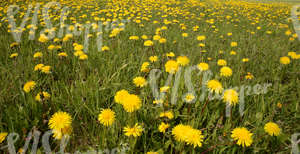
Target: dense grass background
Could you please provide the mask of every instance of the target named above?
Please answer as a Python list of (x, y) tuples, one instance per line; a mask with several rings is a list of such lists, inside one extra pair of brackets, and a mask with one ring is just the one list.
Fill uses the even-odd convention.
[[(88, 54), (88, 60), (81, 61), (73, 55), (73, 43), (83, 44), (83, 36), (74, 37), (67, 42), (54, 42), (42, 43), (38, 41), (38, 34), (35, 40), (28, 40), (28, 28), (23, 33), (22, 41), (18, 46), (10, 48), (10, 44), (16, 42), (8, 31), (5, 12), (1, 9), (0, 46), (1, 53), (0, 58), (0, 131), (17, 132), (22, 136), (15, 145), (17, 149), (22, 147), (27, 134), (34, 129), (44, 132), (49, 129), (47, 123), (52, 114), (58, 111), (68, 112), (73, 118), (73, 131), (67, 151), (94, 149), (100, 149), (120, 147), (124, 142), (130, 145), (132, 153), (141, 153), (160, 150), (166, 153), (189, 153), (193, 152), (198, 153), (205, 151), (211, 153), (288, 153), (291, 149), (291, 135), (300, 131), (299, 99), (300, 95), (299, 60), (291, 60), (291, 64), (283, 65), (279, 63), (280, 57), (287, 56), (288, 52), (294, 51), (300, 54), (300, 43), (298, 39), (288, 40), (295, 34), (290, 17), (290, 5), (273, 3), (269, 4), (253, 3), (235, 1), (225, 2), (208, 1), (201, 3), (197, 1), (123, 1), (124, 4), (108, 1), (99, 2), (93, 1), (83, 2), (61, 1), (62, 5), (73, 6), (72, 11), (68, 16), (76, 18), (78, 23), (95, 22), (92, 13), (104, 9), (111, 13), (124, 14), (119, 10), (127, 10), (131, 13), (123, 18), (133, 15), (130, 22), (125, 24), (125, 29), (120, 34), (113, 38), (109, 38), (110, 31), (103, 31), (103, 44), (110, 47), (109, 51), (102, 52), (97, 50), (96, 43), (96, 32), (91, 32)], [(164, 65), (167, 60), (165, 53), (173, 51), (176, 56), (184, 55), (190, 58), (190, 66), (203, 62), (207, 62), (216, 78), (220, 80), (225, 88), (246, 85), (252, 86), (256, 84), (271, 83), (266, 94), (245, 96), (245, 114), (240, 117), (237, 106), (233, 108), (231, 118), (225, 117), (225, 104), (220, 100), (211, 101), (206, 105), (208, 98), (203, 102), (198, 101), (194, 104), (186, 104), (179, 99), (178, 104), (160, 108), (153, 105), (153, 97), (149, 85), (142, 89), (135, 88), (132, 79), (137, 76), (149, 76), (139, 71), (141, 64), (151, 56), (156, 54), (160, 59), (150, 67), (164, 70)], [(184, 145), (174, 140), (170, 133), (171, 128), (166, 135), (159, 133), (157, 128), (161, 121), (167, 121), (158, 117), (159, 113), (164, 110), (173, 110), (175, 119), (168, 121), (172, 127), (180, 123), (190, 124), (195, 128), (202, 130), (205, 137), (203, 147), (194, 149), (190, 146)], [(137, 94), (143, 99), (143, 108), (132, 115), (127, 114), (122, 107), (114, 102), (114, 96), (117, 90), (126, 89), (133, 93)], [(247, 148), (243, 148), (235, 144), (230, 137), (231, 130), (241, 126), (247, 127), (254, 135), (254, 144)], [(167, 39), (167, 43), (162, 44), (155, 41), (154, 47), (144, 47), (142, 38), (136, 41), (127, 39), (133, 35), (141, 36), (146, 34), (151, 40), (156, 29), (166, 25), (168, 29), (161, 32), (161, 36)], [(117, 119), (115, 124), (107, 129), (96, 120), (101, 108), (112, 108), (116, 113)], [(128, 125), (130, 121), (143, 123), (144, 133), (134, 141), (123, 134), (122, 130), (124, 126)], [(274, 121), (282, 128), (282, 134), (278, 137), (270, 137), (264, 132), (263, 125), (270, 121)], [(229, 78), (222, 78), (218, 74), (220, 68), (216, 63), (218, 59), (226, 59), (228, 64), (233, 69), (233, 76)], [(33, 71), (34, 66), (40, 63), (50, 65), (52, 73), (47, 75)], [(42, 102), (37, 102), (34, 98), (39, 91), (48, 91), (51, 95), (50, 101)], [(31, 79), (37, 82), (37, 86), (33, 92), (25, 93), (22, 88), (24, 84)], [(194, 75), (193, 82), (198, 95), (200, 95), (201, 77)], [(206, 35), (205, 48), (198, 47), (197, 35)], [(187, 90), (181, 77), (178, 99), (182, 96)], [(58, 51), (50, 51), (46, 48), (52, 44), (61, 45), (62, 49)], [(15, 3), (22, 7), (21, 13), (31, 1), (20, 1)], [(33, 59), (33, 53), (40, 51), (44, 53), (43, 59)], [(160, 86), (164, 85), (168, 75), (165, 71), (160, 79)], [(245, 80), (246, 72), (251, 72), (255, 77), (251, 80)], [(56, 55), (61, 51), (66, 52), (69, 57), (61, 58)], [(57, 149), (59, 145), (57, 141), (51, 140), (51, 147)], [(176, 19), (179, 23), (164, 24), (164, 19), (171, 21)], [(105, 13), (99, 13), (98, 17), (113, 18)], [(0, 6), (6, 10), (8, 2), (2, 2)], [(11, 54), (16, 52), (20, 55), (15, 58), (9, 58)], [(238, 43), (237, 48), (229, 45), (234, 41)], [(147, 16), (150, 21), (138, 17), (142, 15)], [(183, 24), (188, 28), (184, 31), (179, 24)], [(243, 63), (242, 58), (249, 58), (249, 62)], [(186, 38), (181, 37), (184, 32), (190, 35)], [(195, 25), (199, 26), (198, 31), (192, 31)], [(17, 22), (21, 22), (22, 17), (17, 15)], [(288, 36), (284, 34), (288, 30), (293, 33)], [(39, 21), (38, 31), (43, 28)], [(236, 51), (236, 55), (229, 54), (232, 50)], [(53, 13), (52, 19), (60, 15)], [(208, 23), (209, 19), (214, 19), (214, 23)], [(277, 107), (279, 102), (283, 104), (281, 108)], [(83, 14), (89, 15), (85, 18), (81, 18)], [(141, 19), (141, 25), (135, 21)], [(269, 30), (273, 34), (266, 34)], [(226, 34), (233, 33), (232, 37)], [(205, 53), (199, 51), (206, 49)], [(160, 23), (154, 24), (154, 20)], [(80, 5), (80, 9), (75, 8)]]

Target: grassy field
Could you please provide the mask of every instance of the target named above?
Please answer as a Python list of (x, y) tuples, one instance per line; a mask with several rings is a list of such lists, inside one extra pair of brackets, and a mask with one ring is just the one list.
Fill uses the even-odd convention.
[[(290, 153), (300, 147), (293, 145), (292, 135), (300, 132), (300, 114), (299, 110), (300, 84), (300, 43), (291, 18), (292, 3), (262, 3), (258, 2), (209, 0), (205, 1), (155, 0), (62, 0), (48, 9), (48, 14), (43, 10), (50, 0), (13, 0), (0, 2), (0, 48), (2, 52), (0, 59), (0, 153), (11, 153), (15, 150), (21, 153), (30, 153), (35, 144), (31, 141), (26, 148), (29, 133), (40, 132), (38, 151), (44, 153), (47, 149), (42, 142), (42, 136), (50, 129), (54, 133), (49, 139), (51, 151), (58, 152), (64, 139), (69, 139), (68, 144), (63, 151), (68, 152), (109, 149), (127, 153), (220, 153)], [(18, 133), (20, 138), (13, 143), (14, 149), (5, 146), (9, 144), (9, 133)], [(155, 88), (163, 97), (155, 97)], [(13, 4), (19, 7), (19, 10), (13, 9)], [(69, 7), (63, 16), (64, 8)], [(26, 18), (26, 12), (32, 13)], [(153, 79), (153, 73), (158, 77)]]

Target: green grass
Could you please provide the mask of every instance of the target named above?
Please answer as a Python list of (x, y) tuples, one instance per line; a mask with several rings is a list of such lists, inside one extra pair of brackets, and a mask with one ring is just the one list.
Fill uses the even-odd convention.
[[(73, 43), (84, 44), (83, 35), (75, 36), (66, 42), (52, 42), (42, 43), (38, 41), (39, 35), (33, 40), (28, 40), (28, 28), (23, 34), (22, 40), (18, 46), (10, 48), (10, 44), (16, 41), (8, 31), (7, 17), (5, 11), (0, 8), (1, 17), (0, 54), (0, 132), (16, 132), (20, 134), (20, 138), (15, 144), (17, 150), (24, 145), (27, 134), (34, 129), (44, 132), (49, 130), (48, 121), (55, 112), (62, 111), (69, 113), (73, 119), (72, 123), (73, 131), (66, 152), (73, 152), (77, 150), (102, 149), (120, 147), (124, 143), (131, 147), (130, 153), (145, 153), (149, 151), (158, 151), (166, 153), (197, 153), (205, 152), (210, 153), (289, 153), (291, 149), (291, 135), (300, 131), (299, 118), (299, 100), (300, 94), (299, 59), (291, 59), (291, 63), (287, 65), (280, 64), (279, 59), (283, 56), (287, 56), (289, 51), (294, 51), (300, 54), (300, 43), (298, 39), (288, 40), (293, 37), (284, 34), (288, 30), (295, 34), (292, 23), (287, 20), (290, 16), (290, 5), (274, 3), (266, 4), (248, 2), (228, 2), (224, 3), (181, 1), (177, 3), (153, 2), (146, 1), (136, 2), (132, 1), (123, 6), (123, 10), (129, 10), (134, 16), (119, 35), (113, 38), (109, 38), (110, 31), (103, 31), (103, 44), (108, 46), (111, 50), (103, 52), (98, 51), (96, 41), (96, 32), (91, 32), (92, 36), (89, 41), (88, 60), (80, 60), (73, 55)], [(187, 56), (190, 60), (189, 67), (202, 62), (208, 63), (214, 75), (211, 79), (218, 79), (225, 89), (245, 85), (252, 86), (267, 83), (272, 84), (264, 94), (245, 96), (245, 108), (244, 115), (240, 117), (238, 105), (232, 108), (232, 114), (230, 118), (225, 116), (225, 103), (221, 100), (209, 100), (206, 96), (204, 101), (197, 101), (193, 104), (185, 104), (181, 98), (187, 91), (184, 80), (184, 72), (180, 79), (177, 104), (171, 105), (169, 99), (165, 100), (169, 106), (158, 107), (153, 104), (153, 95), (149, 84), (143, 88), (136, 88), (132, 81), (136, 76), (144, 76), (147, 80), (150, 74), (139, 71), (143, 62), (147, 61), (150, 56), (157, 55), (159, 60), (149, 66), (163, 71), (158, 87), (162, 87), (166, 82), (168, 75), (165, 71), (164, 65), (168, 59), (165, 54), (172, 51), (177, 56)], [(193, 148), (175, 140), (171, 133), (173, 127), (180, 123), (189, 124), (194, 128), (202, 130), (204, 141), (202, 147)], [(107, 8), (117, 9), (118, 4), (110, 5), (108, 1), (98, 2), (91, 1), (73, 5), (81, 5), (81, 9), (72, 8), (69, 17), (73, 17), (81, 24), (87, 21), (96, 22), (91, 13)], [(137, 94), (142, 100), (142, 108), (131, 114), (126, 112), (120, 104), (115, 103), (114, 96), (120, 89), (125, 89), (132, 93)], [(237, 127), (245, 127), (253, 133), (253, 144), (245, 149), (237, 145), (230, 137), (232, 130)], [(163, 26), (167, 26), (168, 30), (163, 30), (160, 35), (168, 40), (164, 45), (154, 41), (154, 47), (144, 47), (144, 40), (129, 40), (130, 36), (135, 35), (139, 36), (146, 35), (151, 39), (156, 29)], [(116, 122), (108, 128), (100, 124), (97, 119), (100, 111), (105, 108), (111, 108), (116, 114)], [(141, 136), (136, 138), (131, 138), (124, 135), (123, 128), (137, 122), (143, 125), (144, 130)], [(277, 137), (271, 137), (264, 132), (264, 125), (271, 121), (277, 123), (283, 132)], [(233, 71), (233, 75), (227, 78), (221, 77), (219, 73), (218, 59), (225, 59), (228, 65)], [(200, 96), (202, 75), (197, 76), (196, 71), (192, 76), (192, 81), (197, 95)], [(51, 66), (51, 74), (44, 74), (34, 70), (35, 65), (40, 63)], [(35, 101), (35, 96), (42, 91), (46, 91), (52, 96), (49, 100), (41, 102)], [(26, 82), (34, 79), (37, 84), (35, 89), (28, 93), (24, 92), (23, 87)], [(164, 110), (173, 110), (175, 118), (170, 120), (159, 118), (159, 114)], [(175, 19), (180, 23), (164, 24), (165, 7), (176, 10), (165, 18), (171, 21)], [(170, 127), (165, 135), (158, 131), (158, 126), (162, 121), (170, 123)], [(151, 15), (149, 21), (143, 18), (141, 27), (135, 20), (139, 16), (138, 11), (147, 16)], [(206, 35), (205, 47), (198, 47), (197, 35)], [(51, 137), (51, 148), (58, 150), (60, 142)], [(47, 49), (50, 44), (61, 45), (63, 49), (51, 51)], [(40, 51), (45, 55), (39, 59), (33, 59), (33, 53)], [(22, 13), (27, 6), (24, 1), (16, 2), (21, 8)], [(246, 72), (251, 72), (255, 77), (251, 80), (245, 80)], [(56, 55), (60, 52), (66, 52), (69, 57), (61, 58)], [(70, 6), (73, 1), (63, 1), (62, 6)], [(19, 13), (15, 17), (19, 25), (22, 19)], [(99, 17), (111, 18), (108, 14), (99, 13)], [(238, 47), (231, 47), (230, 42), (238, 42)], [(9, 58), (12, 53), (18, 53), (17, 58)], [(7, 8), (7, 2), (2, 2), (0, 7)], [(179, 27), (183, 23), (187, 26), (185, 31)], [(214, 19), (214, 24), (207, 23), (208, 19)], [(242, 58), (249, 58), (249, 62), (243, 63)], [(186, 38), (181, 37), (184, 32), (190, 35)], [(199, 26), (198, 31), (192, 31), (195, 25)], [(37, 33), (43, 28), (39, 22)], [(229, 54), (232, 50), (236, 51), (236, 55)], [(88, 14), (87, 18), (80, 18), (84, 14)], [(280, 101), (282, 108), (276, 106)], [(0, 146), (7, 145), (4, 141)], [(72, 23), (68, 17), (67, 23)], [(287, 27), (279, 25), (285, 23)], [(59, 16), (58, 12), (53, 18)], [(44, 150), (40, 144), (39, 149)], [(271, 31), (272, 35), (265, 32)], [(226, 35), (233, 32), (232, 36)], [(154, 20), (160, 23), (154, 24)], [(126, 19), (130, 14), (123, 17)], [(202, 50), (208, 51), (203, 54)], [(130, 5), (133, 9), (128, 9)], [(224, 53), (220, 54), (221, 49)]]

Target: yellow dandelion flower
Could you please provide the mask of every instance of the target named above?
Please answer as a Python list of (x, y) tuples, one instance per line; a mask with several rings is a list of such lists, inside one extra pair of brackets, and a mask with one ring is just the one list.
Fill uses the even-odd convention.
[(217, 62), (218, 65), (221, 66), (226, 66), (227, 64), (226, 60), (222, 59), (219, 59)]
[(130, 112), (130, 113), (135, 111), (141, 108), (142, 104), (141, 105), (141, 100), (138, 96), (133, 94), (129, 94), (129, 95), (126, 96), (128, 97), (125, 97), (122, 103), (123, 107), (124, 108), (126, 112)]
[(223, 90), (222, 84), (217, 80), (209, 80), (207, 83), (207, 87), (209, 88), (210, 92), (214, 92), (220, 94)]
[(280, 63), (286, 65), (290, 63), (290, 58), (285, 56), (280, 58)]
[(127, 90), (126, 90), (123, 89), (119, 91), (115, 94), (114, 99), (116, 103), (122, 104), (127, 96), (130, 95)]
[(231, 44), (231, 47), (236, 47), (238, 45), (237, 42), (231, 42), (230, 46)]
[(223, 76), (228, 77), (232, 75), (232, 71), (231, 68), (227, 67), (228, 66), (223, 66), (220, 70), (220, 75)]
[(237, 144), (240, 145), (244, 146), (242, 147), (246, 146), (247, 147), (251, 145), (253, 141), (252, 136), (253, 134), (245, 128), (243, 127), (237, 127), (239, 128), (235, 128), (232, 132), (231, 138), (233, 138), (236, 142), (237, 140)]
[(126, 136), (130, 137), (131, 136), (136, 137), (141, 136), (143, 129), (141, 125), (140, 127), (140, 125), (136, 123), (134, 127), (130, 127), (128, 126), (123, 129), (124, 132)]
[(34, 67), (34, 71), (42, 70), (42, 69), (44, 66), (44, 64), (38, 64)]
[(179, 68), (179, 64), (177, 62), (173, 60), (170, 60), (166, 62), (165, 66), (166, 72), (173, 74), (177, 72)]
[(66, 52), (61, 52), (57, 54), (59, 55), (57, 56), (62, 57), (67, 57), (68, 56)]
[(197, 40), (200, 41), (202, 41), (206, 39), (207, 38), (203, 35), (199, 35), (201, 36), (197, 36)]
[(270, 136), (278, 136), (280, 134), (281, 130), (277, 124), (272, 122), (267, 122), (269, 123), (265, 124), (264, 129)]
[(103, 110), (102, 110), (100, 114), (98, 116), (98, 121), (105, 126), (109, 126), (113, 124), (115, 120), (115, 112), (110, 109), (105, 109)]
[(101, 50), (102, 51), (109, 51), (111, 49), (107, 46), (103, 46)]
[(42, 52), (36, 52), (33, 57), (34, 58), (41, 58), (43, 56)]
[(84, 60), (88, 59), (88, 56), (86, 54), (83, 54), (79, 55), (79, 57), (80, 60)]
[(174, 117), (173, 112), (171, 111), (168, 111), (160, 113), (160, 117), (162, 118), (163, 117), (167, 117), (169, 119), (173, 119)]
[(140, 76), (135, 78), (134, 77), (133, 82), (136, 86), (136, 87), (140, 87), (140, 88), (145, 86), (147, 83), (146, 79), (143, 77)]
[(170, 52), (165, 55), (168, 57), (174, 57), (176, 55), (172, 52)]
[(41, 72), (48, 74), (50, 73), (51, 66), (44, 66), (41, 68)]
[(7, 132), (1, 132), (0, 135), (0, 143), (2, 143), (6, 138), (8, 134)]
[(150, 56), (149, 59), (151, 62), (156, 62), (158, 59), (158, 57), (156, 56)]
[(14, 58), (18, 56), (18, 53), (12, 53), (10, 56), (10, 58)]
[(148, 62), (144, 62), (141, 67), (140, 71), (143, 72), (148, 72), (151, 70), (147, 67), (151, 64)]
[(165, 133), (167, 128), (171, 127), (170, 126), (170, 125), (163, 122), (162, 121), (158, 128), (159, 130), (159, 132)]
[(23, 90), (27, 93), (34, 89), (36, 85), (35, 81), (29, 81), (26, 83), (25, 84), (23, 88)]
[(185, 66), (190, 63), (188, 62), (190, 61), (186, 56), (178, 56), (180, 57), (176, 57), (178, 58), (176, 59), (178, 64), (182, 66)]
[(209, 65), (206, 63), (199, 63), (197, 66), (197, 68), (201, 71), (205, 71), (209, 69)]
[(67, 127), (71, 126), (72, 120), (71, 116), (66, 112), (59, 111), (52, 115), (48, 123), (48, 124), (50, 128), (50, 129), (59, 130), (60, 130)]
[(236, 105), (238, 102), (239, 97), (237, 92), (233, 89), (229, 89), (224, 91), (223, 100), (224, 102), (229, 104), (232, 105)]
[(144, 46), (153, 46), (154, 43), (150, 40), (148, 40), (144, 42)]

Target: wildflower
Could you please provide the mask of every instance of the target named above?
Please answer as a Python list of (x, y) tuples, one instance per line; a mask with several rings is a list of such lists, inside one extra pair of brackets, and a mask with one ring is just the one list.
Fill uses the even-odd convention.
[(171, 112), (173, 111), (168, 111), (160, 113), (160, 117), (162, 118), (163, 117), (167, 117), (169, 119), (173, 119), (174, 117), (173, 113)]
[(163, 102), (163, 100), (161, 99), (157, 100), (155, 100), (154, 99), (153, 104), (162, 104)]
[(189, 62), (189, 59), (185, 56), (181, 56), (177, 57), (177, 63), (182, 66), (186, 66)]
[(202, 41), (206, 39), (207, 38), (203, 35), (199, 35), (201, 36), (197, 36), (197, 40), (200, 41)]
[(41, 102), (43, 100), (47, 100), (52, 96), (47, 92), (41, 92), (37, 94), (35, 98), (35, 100)]
[(30, 81), (26, 82), (23, 88), (23, 90), (27, 93), (34, 89), (36, 85), (35, 81)]
[(160, 40), (162, 38), (158, 35), (154, 35), (153, 38), (153, 40)]
[(103, 46), (101, 50), (102, 51), (107, 51), (111, 49), (107, 46)]
[(10, 56), (10, 58), (14, 58), (18, 56), (18, 53), (12, 53)]
[(265, 124), (264, 129), (270, 136), (278, 136), (280, 134), (281, 130), (277, 124), (272, 122), (267, 122), (269, 123)]
[(57, 54), (59, 55), (57, 56), (62, 57), (67, 57), (68, 56), (66, 52), (61, 52)]
[(235, 51), (231, 51), (230, 54), (231, 55), (236, 55), (236, 52)]
[(50, 73), (51, 66), (44, 66), (41, 68), (41, 72), (48, 74)]
[(286, 65), (290, 63), (290, 58), (285, 56), (280, 58), (280, 63)]
[(83, 54), (79, 55), (79, 57), (80, 60), (84, 60), (88, 59), (88, 56), (86, 54)]
[(167, 91), (171, 88), (168, 86), (164, 86), (160, 88), (160, 92), (169, 92)]
[(239, 100), (238, 94), (235, 90), (231, 89), (227, 89), (229, 90), (225, 90), (224, 93), (223, 97), (223, 101), (231, 105), (234, 105), (238, 103), (238, 98)]
[(77, 51), (82, 51), (83, 49), (83, 45), (80, 45), (78, 44), (74, 46), (74, 50)]
[(172, 52), (170, 52), (165, 55), (168, 57), (174, 57), (176, 55)]
[(195, 98), (195, 96), (193, 94), (189, 93), (185, 96), (185, 101), (188, 103), (192, 102)]
[(223, 59), (219, 59), (217, 62), (218, 65), (221, 66), (226, 66), (227, 64), (227, 62)]
[(84, 52), (82, 51), (75, 51), (74, 54), (74, 56), (78, 57), (79, 56), (84, 54)]
[(7, 138), (5, 137), (9, 134), (6, 132), (1, 132), (0, 135), (0, 143), (1, 143)]
[(221, 83), (217, 80), (209, 80), (207, 83), (207, 87), (209, 88), (210, 92), (214, 92), (219, 94), (220, 93), (223, 91), (223, 88)]
[(158, 59), (158, 57), (156, 56), (153, 56), (149, 57), (149, 60), (152, 62), (156, 62)]
[(173, 60), (170, 60), (166, 62), (165, 66), (166, 72), (173, 74), (177, 72), (179, 68), (178, 63), (177, 62)]
[(52, 50), (55, 49), (55, 45), (49, 45), (48, 48), (48, 50)]
[(235, 128), (232, 132), (231, 138), (232, 137), (236, 142), (237, 140), (237, 144), (240, 145), (244, 146), (242, 147), (246, 146), (247, 147), (251, 145), (253, 141), (252, 136), (253, 134), (246, 129), (247, 128), (241, 127), (237, 127), (239, 128)]
[(127, 90), (122, 89), (122, 90), (119, 91), (115, 94), (114, 99), (116, 103), (122, 104), (124, 101), (124, 100), (129, 94)]
[(14, 42), (10, 44), (10, 48), (12, 48), (19, 45), (19, 43), (15, 42)]
[(188, 33), (182, 33), (182, 37), (188, 37)]
[(203, 146), (202, 145), (203, 140), (204, 136), (203, 136), (201, 131), (193, 128), (191, 126), (187, 125), (180, 124), (176, 126), (172, 129), (172, 135), (174, 136), (175, 140), (181, 142), (185, 142), (189, 145), (193, 145), (194, 147), (194, 148), (198, 146), (199, 147)]
[(147, 154), (158, 154), (158, 152), (157, 152), (150, 151), (150, 152), (145, 153)]
[(130, 94), (125, 97), (124, 98), (121, 103), (126, 112), (130, 112), (130, 113), (135, 111), (141, 108), (141, 100), (138, 96), (133, 94)]
[(254, 78), (254, 76), (249, 72), (247, 72), (247, 76), (246, 74), (245, 79), (246, 79), (250, 80)]
[(34, 58), (40, 58), (44, 55), (40, 52), (36, 52), (33, 57)]
[(130, 35), (129, 40), (138, 40), (140, 38), (137, 36), (131, 36)]
[(220, 75), (223, 76), (228, 77), (232, 75), (232, 71), (229, 67), (225, 66), (223, 66), (220, 70)]
[(163, 44), (164, 42), (165, 44), (167, 40), (165, 38), (161, 38), (160, 40), (159, 38), (159, 43)]
[(123, 129), (123, 130), (125, 133), (125, 135), (130, 137), (131, 136), (136, 137), (141, 136), (143, 130), (142, 126), (140, 126), (137, 122), (134, 127), (130, 127), (128, 126)]
[(147, 35), (142, 35), (141, 38), (145, 40), (148, 39)]
[(277, 107), (281, 109), (282, 107), (282, 106), (281, 102), (278, 102), (277, 105)]
[(141, 67), (140, 71), (143, 72), (148, 72), (151, 70), (147, 67), (150, 65), (149, 62), (144, 62)]
[(59, 111), (52, 115), (49, 121), (48, 126), (49, 124), (50, 129), (60, 130), (67, 127), (71, 126), (72, 120), (71, 116), (66, 112)]
[(199, 63), (197, 66), (197, 68), (201, 71), (205, 71), (209, 69), (209, 65), (206, 63)]
[(170, 127), (170, 125), (163, 122), (162, 121), (158, 128), (159, 130), (159, 132), (165, 133), (166, 129)]
[(140, 88), (145, 86), (147, 83), (145, 79), (146, 78), (141, 77), (137, 77), (133, 79), (133, 83), (137, 86), (135, 87), (140, 87)]
[(98, 121), (105, 126), (108, 126), (112, 125), (115, 120), (115, 112), (110, 109), (103, 109), (99, 115), (98, 116)]
[(34, 67), (34, 71), (42, 70), (42, 69), (44, 66), (44, 64), (38, 64)]
[(62, 137), (66, 137), (66, 138), (70, 137), (71, 134), (73, 130), (71, 126), (67, 126), (65, 127), (60, 130), (53, 129), (52, 132), (53, 130), (53, 137), (58, 140), (62, 139)]
[(243, 57), (242, 62), (248, 62), (250, 60), (248, 58), (244, 58)]
[(231, 47), (236, 47), (238, 45), (237, 42), (231, 42), (230, 46), (231, 44)]
[(154, 43), (150, 40), (148, 40), (144, 42), (144, 46), (153, 46)]
[(48, 41), (49, 40), (47, 36), (45, 34), (41, 34), (38, 40), (40, 41), (38, 42), (44, 43)]

